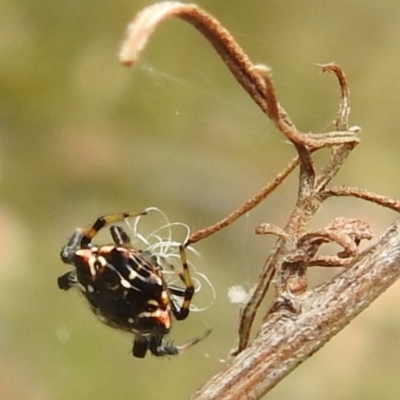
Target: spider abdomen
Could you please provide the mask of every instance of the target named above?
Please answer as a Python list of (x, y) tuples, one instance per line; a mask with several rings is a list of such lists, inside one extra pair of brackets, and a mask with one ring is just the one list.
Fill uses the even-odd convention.
[(89, 303), (92, 310), (101, 321), (110, 326), (131, 332), (138, 332), (145, 334), (155, 331), (164, 334), (168, 333), (171, 323), (171, 310), (165, 284), (158, 265), (150, 262), (148, 257), (143, 257), (140, 251), (133, 251), (113, 246), (105, 246), (98, 248), (81, 249), (75, 252), (75, 262), (78, 286), (80, 290)]

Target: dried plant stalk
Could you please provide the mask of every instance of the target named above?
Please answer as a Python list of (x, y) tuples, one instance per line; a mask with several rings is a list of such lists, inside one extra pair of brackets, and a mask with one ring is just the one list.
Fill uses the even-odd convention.
[[(400, 202), (389, 198), (356, 188), (339, 187), (327, 188), (359, 141), (360, 127), (349, 127), (350, 103), (347, 79), (342, 69), (334, 64), (321, 65), (322, 72), (333, 72), (338, 80), (341, 94), (334, 131), (323, 133), (300, 133), (278, 100), (269, 66), (253, 64), (227, 30), (213, 17), (194, 5), (175, 2), (162, 2), (149, 7), (140, 12), (130, 25), (120, 53), (120, 59), (126, 66), (135, 63), (159, 23), (171, 17), (177, 17), (188, 22), (201, 32), (214, 48), (237, 80), (281, 133), (292, 142), (297, 155), (273, 181), (235, 211), (215, 224), (193, 233), (185, 245), (195, 243), (226, 227), (255, 207), (280, 185), (299, 164), (299, 184), (296, 204), (284, 229), (265, 223), (256, 228), (257, 234), (275, 234), (279, 239), (260, 272), (256, 287), (241, 316), (238, 348), (231, 353), (238, 356), (195, 395), (192, 399), (258, 399), (269, 390), (298, 365), (309, 357), (364, 309), (400, 276), (400, 220), (396, 221), (378, 243), (358, 255), (358, 246), (361, 240), (371, 239), (372, 234), (367, 222), (350, 218), (336, 217), (327, 227), (314, 231), (307, 230), (310, 220), (321, 207), (324, 201), (334, 196), (350, 196), (373, 202), (400, 212)], [(345, 266), (345, 271), (337, 277), (313, 290), (307, 291), (306, 268), (316, 266)], [(255, 315), (273, 279), (275, 290), (275, 299), (255, 340), (250, 344), (250, 334)], [(330, 149), (330, 156), (323, 168), (315, 170), (312, 158), (314, 152), (326, 147)], [(343, 249), (335, 255), (322, 256), (317, 253), (322, 243), (338, 243)]]
[(296, 301), (302, 309), (297, 315), (286, 315), (284, 311), (273, 313), (264, 324), (257, 338), (222, 371), (212, 378), (191, 400), (224, 400), (259, 399), (295, 368), (313, 354), (349, 323), (400, 277), (400, 218), (387, 231), (376, 244), (360, 254), (351, 267), (330, 281), (297, 297)]
[(209, 236), (226, 227), (234, 222), (246, 213), (254, 208), (264, 200), (271, 192), (275, 190), (294, 169), (299, 163), (299, 158), (297, 157), (286, 166), (284, 170), (277, 175), (274, 180), (263, 188), (253, 197), (236, 210), (220, 221), (215, 224), (191, 234), (185, 245), (190, 245)]
[(368, 201), (400, 213), (400, 201), (362, 189), (342, 186), (343, 187), (333, 187), (325, 190), (320, 193), (321, 199), (326, 199), (332, 197), (353, 197)]
[[(264, 85), (262, 77), (253, 69), (253, 64), (233, 38), (231, 34), (213, 17), (193, 4), (186, 4), (178, 2), (160, 2), (146, 8), (138, 14), (128, 28), (127, 36), (120, 50), (120, 59), (123, 64), (129, 66), (136, 62), (140, 54), (146, 45), (151, 35), (160, 23), (174, 16), (184, 20), (188, 22), (198, 29), (212, 45), (225, 63), (239, 82), (266, 114), (268, 111), (267, 103), (264, 97)], [(282, 115), (286, 115), (285, 110), (281, 109)]]

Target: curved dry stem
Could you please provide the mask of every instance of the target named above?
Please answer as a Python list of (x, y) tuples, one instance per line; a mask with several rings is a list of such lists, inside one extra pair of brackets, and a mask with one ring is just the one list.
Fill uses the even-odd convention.
[(356, 256), (358, 252), (358, 246), (361, 240), (370, 240), (373, 236), (370, 226), (367, 222), (353, 218), (337, 217), (331, 221), (327, 227), (321, 230), (309, 231), (300, 237), (297, 244), (298, 248), (309, 249), (315, 254), (320, 246), (325, 243), (333, 242), (343, 247), (344, 251), (338, 253), (338, 257), (347, 258)]
[[(231, 355), (236, 356), (245, 350), (250, 341), (251, 328), (252, 328), (256, 315), (257, 311), (267, 292), (276, 273), (276, 270), (272, 264), (268, 264), (268, 266), (262, 270), (258, 278), (256, 287), (250, 299), (246, 304), (241, 313), (239, 328), (239, 342), (237, 348), (231, 351)], [(278, 253), (279, 248), (277, 244), (274, 255), (273, 253), (268, 259), (274, 258), (272, 257)], [(282, 242), (286, 241), (286, 238), (281, 238), (277, 241)]]
[(344, 258), (337, 256), (331, 256), (327, 255), (321, 256), (322, 255), (317, 255), (310, 260), (307, 266), (308, 268), (311, 267), (323, 267), (346, 268), (350, 266), (352, 262), (352, 258)]
[[(262, 77), (254, 69), (251, 61), (234, 39), (232, 35), (221, 25), (219, 21), (204, 11), (194, 4), (186, 4), (178, 2), (161, 2), (148, 7), (143, 10), (139, 13), (128, 27), (126, 38), (122, 45), (119, 56), (121, 61), (125, 65), (130, 66), (136, 62), (147, 43), (151, 35), (160, 23), (172, 17), (177, 17), (186, 21), (199, 30), (211, 44), (228, 67), (237, 80), (262, 110), (268, 115), (268, 102), (265, 96), (264, 83)], [(285, 120), (288, 125), (294, 126), (284, 109), (278, 105), (281, 118)]]
[(279, 111), (279, 105), (272, 79), (271, 69), (264, 65), (257, 65), (253, 66), (253, 70), (260, 75), (264, 82), (265, 97), (267, 101), (267, 110), (268, 116), (278, 129), (282, 133), (293, 143), (298, 153), (301, 162), (300, 173), (300, 177), (299, 202), (303, 198), (310, 196), (314, 188), (315, 182), (315, 172), (311, 156), (311, 152), (321, 148), (347, 144), (353, 146), (360, 142), (354, 130), (344, 132), (339, 129), (343, 128), (347, 128), (347, 123), (350, 110), (348, 106), (348, 86), (343, 72), (340, 67), (330, 64), (323, 66), (322, 71), (334, 71), (338, 77), (341, 87), (342, 95), (337, 120), (338, 132), (330, 132), (323, 134), (313, 134), (309, 135), (299, 132), (294, 126), (287, 124), (285, 120), (281, 118)]
[(275, 225), (268, 223), (263, 223), (256, 227), (255, 232), (256, 234), (261, 235), (274, 235), (279, 237), (285, 240), (288, 238), (288, 234), (281, 228)]
[(375, 193), (362, 189), (351, 187), (339, 186), (326, 189), (319, 194), (320, 199), (323, 201), (331, 197), (353, 197), (368, 201), (400, 213), (400, 201), (391, 198), (386, 196), (379, 195)]
[(328, 64), (318, 64), (321, 68), (321, 73), (328, 72), (333, 72), (338, 79), (341, 91), (341, 100), (339, 104), (339, 108), (337, 116), (335, 120), (335, 124), (338, 131), (348, 130), (348, 119), (351, 111), (350, 106), (349, 100), (350, 92), (347, 80), (344, 72), (341, 67), (332, 63)]
[(234, 222), (243, 215), (253, 209), (265, 199), (269, 194), (275, 190), (294, 169), (299, 163), (299, 158), (296, 157), (277, 175), (273, 181), (268, 183), (262, 190), (236, 210), (220, 221), (206, 228), (197, 231), (191, 234), (185, 244), (186, 247), (215, 233)]
[(303, 246), (305, 242), (316, 242), (318, 247), (324, 243), (328, 243), (332, 242), (342, 246), (345, 251), (350, 255), (348, 256), (353, 256), (357, 254), (357, 247), (356, 243), (347, 236), (343, 235), (339, 232), (321, 230), (319, 231), (311, 231), (304, 235), (299, 239), (299, 246)]

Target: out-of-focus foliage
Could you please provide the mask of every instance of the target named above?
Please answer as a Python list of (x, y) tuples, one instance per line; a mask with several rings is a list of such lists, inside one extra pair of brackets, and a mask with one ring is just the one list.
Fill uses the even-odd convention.
[[(236, 83), (205, 40), (190, 26), (180, 21), (167, 21), (155, 34), (136, 69), (130, 70), (119, 66), (116, 55), (128, 21), (150, 1), (69, 1), (27, 0), (16, 2), (1, 0), (0, 21), (0, 399), (26, 400), (107, 399), (185, 399), (221, 368), (235, 342), (239, 307), (228, 302), (228, 288), (238, 284), (250, 289), (273, 242), (271, 238), (255, 237), (252, 229), (260, 222), (283, 224), (296, 195), (295, 176), (258, 209), (228, 229), (195, 246), (206, 259), (205, 272), (218, 290), (214, 306), (175, 325), (171, 336), (178, 344), (202, 332), (207, 325), (215, 328), (211, 336), (180, 357), (169, 360), (132, 358), (129, 352), (131, 338), (99, 324), (76, 293), (63, 293), (56, 288), (56, 278), (66, 271), (57, 253), (75, 227), (89, 224), (98, 216), (109, 212), (138, 210), (157, 205), (173, 220), (181, 220), (197, 230), (221, 218), (261, 188), (295, 153)], [(302, 131), (325, 131), (336, 113), (338, 89), (334, 76), (321, 76), (313, 63), (336, 62), (346, 70), (352, 93), (352, 124), (362, 126), (362, 141), (335, 182), (357, 185), (400, 198), (398, 179), (400, 138), (398, 125), (400, 81), (400, 9), (396, 0), (337, 0), (281, 1), (203, 0), (198, 3), (223, 22), (254, 61), (271, 65), (280, 100)], [(268, 399), (398, 399), (400, 395), (400, 297), (395, 286), (323, 349), (276, 388)], [(319, 228), (338, 215), (369, 219), (377, 235), (397, 216), (389, 212), (356, 200), (340, 199), (326, 205), (314, 223)], [(330, 271), (312, 271), (310, 275), (313, 285), (329, 276)]]

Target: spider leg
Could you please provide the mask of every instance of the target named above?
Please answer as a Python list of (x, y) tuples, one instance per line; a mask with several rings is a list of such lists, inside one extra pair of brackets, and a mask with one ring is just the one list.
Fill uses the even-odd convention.
[(134, 344), (133, 343), (132, 353), (134, 357), (143, 358), (144, 358), (146, 354), (149, 347), (149, 344), (148, 339), (140, 335), (139, 335), (135, 337)]
[(64, 290), (68, 290), (70, 289), (77, 284), (76, 270), (67, 273), (63, 275), (58, 278), (58, 285), (60, 289)]
[(149, 340), (149, 349), (153, 355), (158, 356), (175, 355), (179, 354), (179, 347), (176, 346), (171, 343), (168, 343), (162, 340), (162, 336), (157, 335), (155, 336), (151, 336)]
[(80, 243), (80, 248), (86, 248), (90, 247), (91, 241), (102, 228), (106, 225), (113, 222), (118, 222), (130, 217), (140, 216), (147, 214), (147, 211), (140, 212), (136, 212), (124, 213), (112, 214), (99, 217), (92, 226), (92, 227), (84, 231)]
[(74, 233), (70, 238), (67, 243), (62, 249), (60, 253), (60, 256), (63, 262), (67, 264), (72, 264), (74, 263), (73, 258), (76, 251), (80, 247), (80, 243), (82, 239), (83, 235), (82, 231), (79, 229), (74, 232)]
[(177, 300), (174, 296), (182, 298), (186, 297), (185, 296), (186, 289), (173, 285), (168, 285), (168, 290), (170, 295), (169, 297), (170, 299), (171, 309), (174, 316), (179, 312), (180, 307)]
[[(183, 297), (183, 303), (179, 309), (172, 301), (172, 311), (174, 316), (177, 320), (181, 320), (186, 319), (188, 315), (190, 310), (190, 305), (195, 289), (191, 277), (187, 262), (186, 254), (183, 244), (179, 248), (182, 265), (183, 271), (178, 273), (180, 278), (185, 286), (184, 292), (176, 295)], [(172, 292), (174, 291), (179, 293), (176, 288), (172, 287)]]
[[(175, 266), (171, 263), (167, 263), (168, 267), (174, 272), (177, 273), (180, 279), (184, 284), (185, 282), (184, 274), (181, 272), (177, 272)], [(171, 289), (172, 288), (178, 289), (179, 287), (174, 285), (170, 285)], [(182, 295), (181, 297), (183, 297)]]
[(135, 339), (132, 351), (133, 357), (144, 358), (148, 350), (154, 355), (158, 357), (168, 355), (177, 355), (179, 352), (179, 348), (170, 343), (163, 342), (162, 335), (157, 334), (150, 337), (138, 336)]
[(129, 236), (124, 230), (124, 229), (119, 226), (111, 226), (110, 228), (110, 232), (114, 242), (117, 246), (129, 249), (133, 246), (131, 246), (131, 241)]
[(156, 336), (152, 336), (149, 341), (149, 349), (153, 355), (157, 356), (176, 355), (180, 354), (188, 348), (196, 344), (205, 338), (211, 333), (211, 329), (207, 329), (204, 333), (180, 346), (177, 346), (170, 342), (166, 342), (162, 340), (162, 337)]
[(168, 289), (171, 294), (175, 296), (181, 297), (185, 297), (185, 291), (186, 289), (173, 285), (168, 285)]

